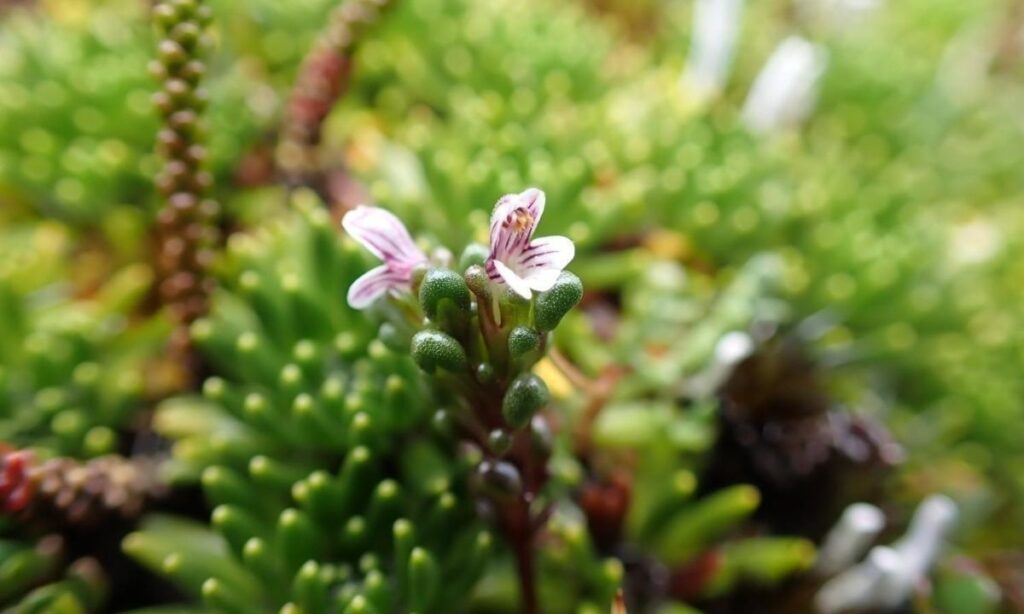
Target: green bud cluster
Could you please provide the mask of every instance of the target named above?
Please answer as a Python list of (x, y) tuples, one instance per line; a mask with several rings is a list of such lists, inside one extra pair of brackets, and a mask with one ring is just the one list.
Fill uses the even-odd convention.
[(429, 326), (412, 337), (411, 354), (422, 370), (443, 380), (451, 380), (458, 390), (479, 389), (482, 393), (496, 398), (494, 407), (479, 406), (473, 397), (462, 400), (469, 404), (469, 418), (488, 430), (498, 428), (522, 429), (549, 400), (547, 386), (529, 370), (544, 355), (547, 345), (547, 335), (582, 297), (582, 284), (574, 274), (563, 272), (552, 288), (527, 301), (511, 293), (506, 286), (490, 282), (480, 264), (468, 266), (463, 276), (450, 269), (429, 269), (419, 282), (419, 306)]
[[(531, 369), (546, 353), (549, 333), (582, 298), (582, 282), (572, 273), (562, 272), (552, 287), (528, 300), (513, 293), (505, 284), (491, 281), (479, 261), (482, 249), (471, 244), (459, 260), (467, 265), (462, 274), (448, 268), (432, 268), (414, 276), (419, 308), (404, 314), (395, 326), (422, 328), (411, 337), (409, 350), (415, 363), (434, 380), (443, 398), (451, 398), (451, 406), (434, 419), (456, 433), (474, 453), (477, 463), (471, 485), (517, 555), (520, 580), (530, 586), (533, 570), (533, 553), (521, 544), (531, 544), (544, 521), (536, 511), (549, 475), (547, 464), (553, 452), (548, 418), (542, 411), (551, 399), (546, 383)], [(522, 594), (524, 611), (535, 611), (537, 594), (529, 588)]]
[(460, 603), (486, 568), (493, 546), (491, 533), (478, 523), (465, 491), (468, 466), (446, 453), (427, 425), (436, 403), (407, 353), (397, 354), (373, 337), (364, 315), (347, 307), (344, 289), (362, 268), (362, 255), (339, 236), (324, 209), (305, 193), (298, 193), (295, 213), (258, 233), (233, 237), (226, 255), (224, 288), (209, 316), (192, 324), (192, 338), (218, 374), (204, 381), (202, 398), (177, 398), (164, 403), (155, 419), (158, 430), (175, 441), (174, 470), (181, 480), (199, 481), (213, 510), (210, 528), (156, 520), (125, 540), (124, 547), (135, 558), (166, 575), (213, 610), (333, 612), (442, 611), (445, 603)]

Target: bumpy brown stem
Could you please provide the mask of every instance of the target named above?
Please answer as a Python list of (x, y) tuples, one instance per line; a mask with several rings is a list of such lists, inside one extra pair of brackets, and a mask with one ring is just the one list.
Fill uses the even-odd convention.
[(84, 461), (61, 457), (39, 461), (28, 451), (7, 449), (0, 452), (0, 506), (4, 512), (18, 517), (35, 521), (50, 519), (62, 524), (91, 525), (109, 516), (134, 517), (139, 513), (148, 499), (162, 495), (167, 488), (159, 476), (159, 459), (143, 457), (127, 459), (116, 455), (106, 456)]
[(158, 59), (151, 63), (150, 69), (160, 84), (160, 90), (154, 94), (154, 103), (163, 119), (163, 126), (157, 136), (157, 150), (164, 163), (155, 183), (165, 202), (158, 214), (155, 241), (155, 267), (158, 279), (157, 291), (161, 304), (167, 307), (177, 326), (172, 342), (172, 352), (191, 363), (188, 339), (188, 325), (206, 313), (213, 284), (209, 271), (218, 237), (216, 222), (219, 206), (207, 196), (212, 184), (211, 175), (204, 168), (206, 153), (204, 133), (200, 115), (205, 107), (206, 95), (199, 85), (205, 70), (200, 51), (204, 41), (203, 30), (210, 20), (210, 9), (199, 0), (163, 0), (153, 7), (154, 19), (163, 33), (158, 48)]
[(331, 14), (327, 26), (303, 62), (286, 110), (281, 140), (277, 153), (277, 163), (291, 186), (307, 185), (324, 192), (317, 155), (324, 121), (337, 101), (347, 90), (352, 68), (352, 53), (368, 26), (375, 23), (390, 0), (346, 0)]

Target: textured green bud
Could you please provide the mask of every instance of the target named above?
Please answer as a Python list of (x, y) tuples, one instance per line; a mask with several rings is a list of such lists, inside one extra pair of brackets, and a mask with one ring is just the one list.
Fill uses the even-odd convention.
[(565, 315), (581, 300), (583, 293), (582, 283), (576, 275), (563, 271), (552, 288), (538, 295), (535, 304), (535, 326), (542, 331), (549, 331), (554, 329)]
[(549, 394), (546, 384), (537, 376), (531, 373), (523, 373), (516, 377), (510, 385), (503, 399), (502, 412), (507, 422), (516, 429), (526, 426), (536, 411), (545, 405), (549, 399)]
[[(465, 281), (460, 275), (448, 269), (438, 268), (429, 270), (426, 274), (420, 286), (419, 299), (424, 313), (432, 320), (437, 320), (445, 315), (446, 309), (452, 309), (468, 311), (470, 309), (471, 301), (470, 293)], [(450, 302), (451, 308), (445, 305)]]
[(487, 273), (483, 266), (479, 265), (472, 265), (466, 269), (463, 277), (467, 285), (474, 295), (482, 299), (490, 297), (490, 281)]
[(508, 345), (510, 355), (515, 358), (522, 356), (534, 350), (539, 346), (540, 340), (540, 334), (535, 329), (523, 326), (518, 326), (511, 331), (508, 338)]
[(440, 331), (424, 330), (413, 336), (411, 352), (414, 359), (421, 369), (432, 374), (438, 367), (453, 372), (458, 372), (466, 368), (467, 360), (465, 350), (454, 338)]
[(459, 261), (459, 270), (465, 271), (470, 267), (475, 265), (480, 266), (484, 265), (489, 254), (488, 247), (478, 243), (469, 243), (461, 254)]

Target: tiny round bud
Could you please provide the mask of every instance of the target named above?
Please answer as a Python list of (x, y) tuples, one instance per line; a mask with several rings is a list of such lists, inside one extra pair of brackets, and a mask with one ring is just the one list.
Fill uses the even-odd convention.
[(164, 82), (164, 90), (175, 104), (180, 104), (187, 101), (191, 94), (191, 85), (184, 80), (176, 78), (171, 78)]
[(416, 363), (427, 373), (433, 373), (438, 367), (448, 371), (457, 372), (467, 368), (467, 359), (464, 348), (451, 336), (439, 331), (431, 330), (419, 331), (413, 338), (411, 352)]
[(181, 71), (181, 77), (186, 80), (195, 85), (205, 73), (206, 69), (204, 63), (197, 59), (192, 59), (185, 64)]
[(170, 3), (176, 10), (181, 19), (189, 19), (195, 15), (198, 7), (198, 4), (196, 0), (170, 0)]
[(549, 393), (546, 385), (539, 377), (531, 373), (522, 373), (513, 380), (505, 394), (502, 406), (502, 412), (507, 422), (516, 429), (527, 425), (534, 414), (549, 401)]
[(431, 425), (435, 432), (439, 435), (446, 437), (450, 436), (454, 431), (454, 419), (450, 411), (442, 408), (437, 410), (433, 415), (431, 419)]
[(518, 326), (511, 331), (508, 338), (508, 346), (510, 355), (517, 358), (526, 354), (534, 350), (539, 346), (540, 340), (540, 335), (535, 329), (523, 326)]
[(158, 46), (158, 56), (163, 63), (167, 66), (178, 66), (187, 61), (189, 57), (186, 51), (181, 45), (170, 39), (163, 39)]
[(463, 277), (467, 285), (474, 295), (482, 299), (489, 299), (491, 290), (489, 277), (483, 266), (479, 265), (472, 265), (466, 269)]
[(499, 456), (503, 456), (511, 448), (512, 442), (512, 438), (511, 433), (503, 429), (493, 429), (488, 435), (488, 444), (492, 452)]
[(489, 255), (489, 249), (484, 245), (477, 243), (469, 243), (461, 254), (459, 261), (459, 270), (465, 271), (470, 267), (475, 265), (483, 267)]
[(199, 27), (194, 23), (186, 21), (177, 24), (172, 29), (169, 34), (172, 39), (186, 49), (192, 49), (198, 40), (200, 35)]
[(484, 384), (493, 381), (495, 377), (495, 373), (493, 365), (487, 362), (479, 364), (476, 369), (476, 377), (477, 381)]
[(519, 496), (522, 490), (522, 481), (519, 470), (511, 463), (503, 461), (485, 460), (478, 467), (475, 475), (475, 479), (481, 491), (490, 497), (497, 500), (508, 500)]
[(552, 288), (538, 295), (535, 305), (535, 326), (542, 331), (548, 331), (553, 330), (568, 312), (579, 303), (583, 294), (583, 286), (578, 277), (571, 273), (563, 271)]

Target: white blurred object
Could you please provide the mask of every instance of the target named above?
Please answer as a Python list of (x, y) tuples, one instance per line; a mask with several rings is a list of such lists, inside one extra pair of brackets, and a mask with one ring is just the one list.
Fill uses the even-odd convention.
[(823, 25), (828, 28), (846, 28), (858, 22), (882, 5), (884, 0), (798, 0), (796, 5), (798, 13), (804, 20)]
[(915, 513), (906, 535), (892, 545), (904, 562), (903, 569), (905, 577), (907, 594), (929, 571), (940, 555), (949, 534), (955, 525), (958, 514), (957, 506), (949, 497), (942, 495), (933, 495), (920, 504)]
[(884, 546), (875, 546), (869, 553), (866, 560), (836, 576), (822, 586), (815, 596), (815, 608), (822, 614), (837, 614), (854, 610), (871, 610), (875, 604), (876, 590), (886, 583), (886, 579), (898, 574), (901, 561), (898, 554), (891, 548)]
[(883, 512), (876, 506), (865, 503), (855, 503), (846, 508), (839, 520), (826, 536), (820, 549), (815, 563), (814, 572), (820, 576), (827, 577), (838, 573), (856, 562), (865, 552), (884, 527), (885, 519)]
[(729, 376), (736, 365), (753, 353), (755, 346), (753, 339), (747, 333), (740, 331), (734, 331), (723, 335), (716, 344), (711, 364), (702, 371), (690, 378), (687, 384), (687, 392), (697, 398), (705, 398), (711, 396)]
[(999, 253), (1003, 246), (1002, 230), (993, 223), (985, 219), (977, 218), (971, 221), (953, 226), (948, 253), (954, 265), (971, 265), (984, 263), (990, 260)]
[(790, 36), (778, 45), (754, 81), (743, 108), (742, 117), (749, 129), (758, 133), (769, 133), (796, 126), (803, 122), (811, 112), (817, 100), (819, 83), (827, 65), (827, 52), (820, 46), (798, 36)]
[(852, 611), (890, 612), (898, 609), (909, 599), (913, 591), (924, 579), (938, 558), (955, 523), (958, 515), (956, 504), (945, 495), (934, 495), (922, 502), (916, 510), (907, 533), (890, 547), (881, 546), (873, 548), (864, 562), (841, 573), (830, 580), (818, 592), (814, 600), (817, 610), (823, 614), (835, 614)]
[(744, 0), (696, 0), (693, 15), (693, 27), (689, 57), (682, 78), (683, 83), (690, 88), (700, 97), (705, 99), (714, 97), (723, 89), (729, 76), (737, 40), (741, 25)]

